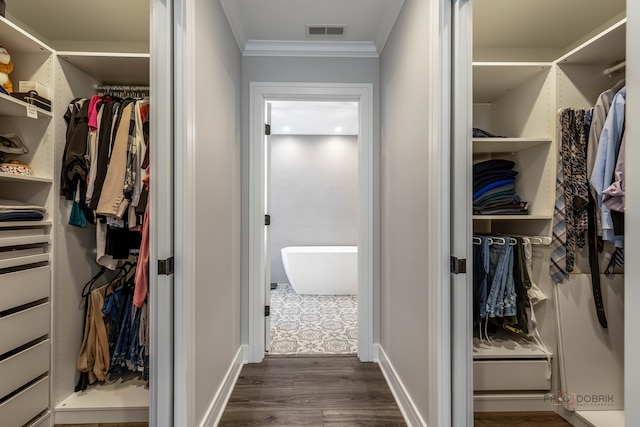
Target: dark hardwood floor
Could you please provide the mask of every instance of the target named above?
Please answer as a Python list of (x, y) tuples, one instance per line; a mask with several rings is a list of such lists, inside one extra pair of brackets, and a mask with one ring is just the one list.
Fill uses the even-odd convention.
[(378, 366), (372, 363), (362, 363), (354, 356), (270, 356), (259, 365), (245, 365), (219, 425), (226, 426), (405, 426), (402, 416)]
[[(265, 358), (263, 363), (244, 366), (219, 425), (228, 427), (245, 426), (324, 426), (331, 427), (370, 426), (389, 427), (406, 425), (377, 364), (359, 362), (355, 356), (273, 356)], [(475, 427), (570, 427), (570, 425), (553, 412), (513, 413), (475, 413)], [(93, 424), (55, 427), (147, 427), (145, 423), (124, 424)]]

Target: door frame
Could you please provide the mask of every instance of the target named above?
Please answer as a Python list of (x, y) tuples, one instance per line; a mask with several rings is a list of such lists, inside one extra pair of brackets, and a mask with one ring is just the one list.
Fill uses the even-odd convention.
[(374, 150), (373, 84), (288, 83), (250, 82), (249, 126), (249, 180), (248, 269), (248, 311), (248, 347), (244, 357), (248, 363), (259, 363), (264, 359), (265, 339), (265, 326), (264, 307), (266, 303), (264, 276), (266, 257), (264, 246), (264, 214), (265, 210), (264, 183), (265, 175), (264, 122), (266, 101), (275, 100), (359, 101), (358, 169), (358, 356), (361, 361), (371, 361), (378, 358), (374, 353), (374, 322), (379, 321), (379, 316), (374, 307), (375, 284), (379, 283), (379, 272), (374, 269), (378, 264), (373, 255), (380, 252), (374, 249), (375, 236), (374, 223), (374, 193), (377, 189), (374, 179)]
[(452, 31), (451, 50), (452, 54), (451, 87), (452, 112), (451, 123), (451, 193), (458, 195), (451, 198), (451, 255), (459, 259), (466, 259), (466, 273), (451, 274), (452, 308), (452, 375), (451, 379), (452, 405), (452, 427), (460, 427), (473, 425), (473, 351), (472, 347), (473, 333), (473, 290), (473, 255), (472, 242), (473, 228), (471, 212), (472, 188), (472, 179), (471, 166), (473, 159), (471, 135), (472, 125), (472, 45), (472, 27), (473, 23), (472, 0), (452, 0), (452, 9), (451, 13)]
[[(150, 109), (150, 138), (153, 143), (150, 159), (149, 219), (151, 239), (149, 249), (149, 295), (147, 304), (149, 310), (150, 372), (149, 421), (151, 425), (159, 427), (170, 427), (174, 425), (174, 303), (173, 288), (174, 278), (172, 274), (158, 275), (158, 259), (170, 259), (174, 254), (174, 169), (173, 165), (174, 151), (174, 49), (174, 0), (151, 0), (150, 5), (151, 19), (150, 66), (150, 93), (154, 107)], [(159, 99), (163, 102), (154, 102)]]

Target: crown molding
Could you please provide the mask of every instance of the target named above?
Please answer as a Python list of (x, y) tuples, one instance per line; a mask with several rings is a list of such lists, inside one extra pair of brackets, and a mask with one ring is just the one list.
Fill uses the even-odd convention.
[(266, 40), (250, 40), (245, 44), (243, 56), (279, 56), (320, 57), (379, 57), (378, 50), (373, 42), (353, 42), (337, 41), (333, 42), (329, 41), (324, 42), (316, 41), (288, 41)]

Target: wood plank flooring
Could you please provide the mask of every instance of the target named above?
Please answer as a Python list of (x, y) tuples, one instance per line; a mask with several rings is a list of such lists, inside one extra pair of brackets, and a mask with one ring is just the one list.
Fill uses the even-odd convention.
[(355, 426), (405, 426), (402, 416), (378, 366), (373, 363), (362, 363), (354, 356), (270, 356), (259, 365), (245, 365), (219, 425), (224, 426)]
[[(406, 425), (377, 364), (359, 362), (355, 356), (272, 356), (264, 359), (263, 363), (244, 366), (221, 420), (219, 426), (233, 427), (244, 426), (315, 426), (319, 427), (382, 426), (390, 427)], [(571, 427), (560, 417), (553, 412), (504, 413), (475, 413), (475, 427)], [(147, 427), (147, 423), (60, 425), (55, 427)]]

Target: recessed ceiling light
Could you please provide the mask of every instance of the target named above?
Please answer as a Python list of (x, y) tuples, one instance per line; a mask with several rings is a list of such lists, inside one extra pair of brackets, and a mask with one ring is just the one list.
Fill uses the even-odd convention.
[(343, 128), (341, 127), (336, 127), (335, 130), (336, 133), (341, 133), (343, 130)]
[(282, 130), (284, 131), (282, 132), (290, 132), (290, 130), (291, 130), (289, 126), (284, 126)]

